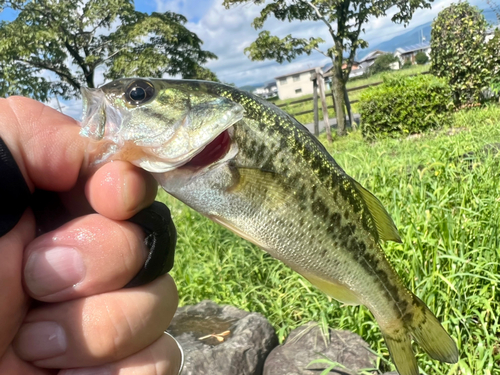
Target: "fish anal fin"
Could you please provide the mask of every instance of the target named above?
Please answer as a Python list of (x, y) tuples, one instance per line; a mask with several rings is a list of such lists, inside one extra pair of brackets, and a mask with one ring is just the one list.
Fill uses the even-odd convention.
[(332, 281), (328, 281), (313, 275), (301, 273), (304, 277), (308, 280), (316, 287), (334, 299), (347, 305), (352, 305), (354, 306), (362, 304), (359, 300), (354, 292), (349, 288), (341, 283), (337, 283)]
[(375, 196), (356, 181), (352, 180), (357, 189), (364, 200), (370, 212), (376, 227), (379, 239), (386, 241), (392, 241), (400, 243), (402, 242), (397, 229), (392, 219), (380, 201)]
[(400, 375), (419, 375), (417, 363), (412, 350), (411, 339), (413, 337), (417, 343), (423, 348), (428, 355), (437, 360), (448, 363), (456, 363), (458, 360), (458, 350), (454, 341), (441, 325), (435, 316), (419, 298), (413, 295), (413, 300), (410, 308), (401, 319), (398, 319), (391, 324), (380, 325), (381, 330), (393, 361)]

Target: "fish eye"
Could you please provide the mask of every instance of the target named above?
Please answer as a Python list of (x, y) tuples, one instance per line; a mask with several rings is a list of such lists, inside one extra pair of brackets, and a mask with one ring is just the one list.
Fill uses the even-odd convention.
[(128, 102), (133, 105), (137, 105), (142, 104), (150, 100), (154, 96), (155, 90), (152, 84), (145, 80), (134, 80), (128, 87), (125, 93), (125, 97)]

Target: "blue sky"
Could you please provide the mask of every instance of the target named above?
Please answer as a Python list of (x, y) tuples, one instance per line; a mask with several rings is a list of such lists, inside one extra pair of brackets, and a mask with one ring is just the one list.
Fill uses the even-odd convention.
[[(258, 15), (262, 5), (258, 6), (252, 3), (238, 6), (229, 10), (222, 7), (222, 0), (135, 0), (136, 10), (149, 13), (154, 11), (163, 12), (169, 10), (182, 14), (188, 19), (187, 28), (196, 33), (204, 43), (203, 48), (216, 54), (219, 58), (206, 65), (215, 72), (222, 81), (235, 84), (239, 86), (260, 83), (272, 80), (277, 76), (326, 64), (329, 60), (319, 53), (314, 53), (309, 56), (301, 56), (291, 63), (279, 64), (273, 61), (251, 62), (242, 51), (254, 41), (261, 30), (254, 30), (251, 26), (252, 20)], [(372, 46), (406, 32), (424, 23), (432, 21), (442, 9), (451, 4), (452, 0), (435, 0), (431, 9), (418, 10), (407, 27), (390, 22), (390, 16), (394, 13), (390, 10), (387, 17), (372, 19), (367, 23), (363, 37)], [(263, 28), (280, 37), (290, 34), (301, 37), (319, 36), (328, 42), (330, 38), (324, 24), (320, 22), (284, 22), (268, 19)], [(64, 112), (74, 117), (79, 117), (81, 106), (79, 99), (64, 103)], [(0, 20), (11, 20), (15, 15), (12, 11), (6, 10), (0, 13)], [(488, 8), (486, 0), (475, 0), (470, 2), (481, 8)], [(55, 105), (55, 98), (50, 104)]]

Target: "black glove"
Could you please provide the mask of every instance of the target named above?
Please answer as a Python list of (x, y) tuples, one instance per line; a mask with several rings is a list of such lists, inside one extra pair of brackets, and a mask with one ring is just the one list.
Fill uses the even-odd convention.
[[(52, 230), (72, 219), (60, 201), (57, 193), (38, 190), (32, 195), (16, 162), (3, 140), (0, 137), (0, 237), (9, 232), (19, 221), (27, 207), (31, 205), (36, 218), (38, 235)], [(146, 235), (145, 243), (149, 250), (147, 259), (143, 267), (139, 272), (125, 287), (134, 287), (143, 285), (170, 271), (173, 266), (176, 241), (176, 230), (170, 215), (170, 211), (163, 203), (155, 202), (149, 207), (144, 209), (128, 220), (142, 227)]]
[(19, 221), (30, 202), (31, 194), (28, 186), (25, 181), (21, 171), (18, 167), (15, 160), (3, 140), (0, 137), (0, 227), (0, 237), (9, 232)]

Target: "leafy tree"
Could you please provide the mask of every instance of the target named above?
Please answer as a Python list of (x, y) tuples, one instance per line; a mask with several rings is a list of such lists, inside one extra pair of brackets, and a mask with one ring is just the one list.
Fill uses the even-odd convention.
[(399, 59), (393, 55), (388, 53), (379, 56), (375, 59), (374, 63), (369, 67), (369, 71), (370, 75), (392, 70), (390, 66), (394, 63), (399, 63)]
[[(349, 76), (357, 49), (367, 47), (368, 43), (360, 38), (360, 34), (369, 18), (385, 16), (388, 10), (394, 11), (391, 21), (401, 23), (408, 23), (417, 8), (430, 8), (430, 0), (308, 0), (224, 0), (223, 4), (227, 8), (243, 3), (265, 4), (259, 16), (255, 18), (252, 25), (257, 29), (262, 28), (266, 20), (271, 16), (282, 21), (289, 21), (296, 20), (305, 21), (309, 20), (323, 23), (328, 30), (331, 37), (331, 41), (325, 50), (320, 50), (319, 45), (325, 41), (320, 38), (298, 38), (288, 35), (282, 38), (273, 35), (268, 31), (262, 31), (257, 39), (245, 51), (252, 60), (273, 59), (280, 63), (293, 60), (297, 55), (308, 54), (315, 50), (320, 52), (331, 59), (333, 63), (332, 89), (336, 104), (335, 109), (339, 135), (345, 135), (345, 119), (344, 102), (345, 86)], [(342, 68), (343, 60), (347, 62), (345, 69)]]
[[(132, 0), (76, 0), (68, 1), (46, 0), (0, 0), (0, 8), (10, 8), (17, 12), (17, 18), (11, 22), (0, 22), (0, 96), (20, 94), (46, 101), (52, 92), (67, 99), (79, 95), (80, 86), (95, 87), (96, 69), (104, 69), (104, 78), (111, 79), (128, 76), (160, 77), (164, 74), (201, 79), (217, 80), (216, 75), (203, 66), (208, 60), (218, 58), (212, 53), (201, 49), (202, 41), (185, 27), (186, 17), (171, 12), (146, 14), (136, 11)], [(51, 82), (43, 71), (53, 72), (59, 79)]]
[(415, 60), (418, 65), (422, 65), (426, 64), (429, 60), (429, 59), (426, 53), (422, 51), (420, 51), (416, 54), (415, 59)]
[(485, 38), (488, 24), (480, 10), (464, 1), (451, 5), (439, 13), (432, 26), (431, 41), (431, 71), (435, 76), (447, 78), (454, 92), (454, 101), (456, 106), (473, 105), (485, 101), (488, 96), (484, 95), (490, 87), (498, 84), (499, 80), (498, 76), (500, 65), (500, 37), (497, 30), (494, 38), (486, 43)]

